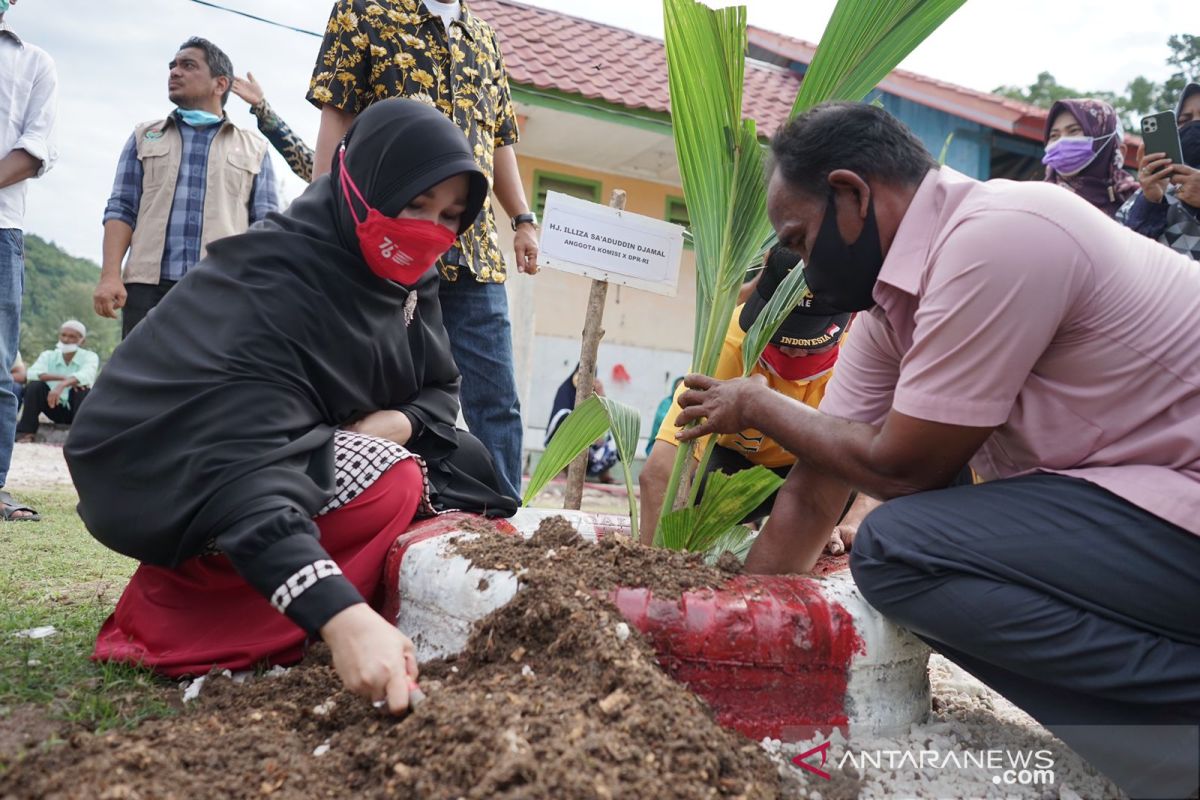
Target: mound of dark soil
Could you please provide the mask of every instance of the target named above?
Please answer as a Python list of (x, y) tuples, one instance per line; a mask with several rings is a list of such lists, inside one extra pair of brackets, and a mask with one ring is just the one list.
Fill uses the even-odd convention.
[(225, 797), (534, 798), (652, 798), (656, 800), (711, 798), (774, 798), (781, 789), (776, 767), (755, 743), (717, 726), (705, 704), (658, 669), (652, 650), (596, 592), (620, 585), (647, 585), (663, 596), (728, 578), (727, 570), (706, 567), (694, 557), (615, 542), (588, 545), (560, 520), (549, 520), (531, 541), (492, 535), (457, 546), (479, 566), (518, 569), (526, 586), (512, 602), (480, 623), (466, 651), (454, 660), (428, 666), (421, 680), (428, 699), (409, 715), (397, 720), (342, 690), (323, 647), (316, 647), (304, 664), (282, 676), (263, 678), (238, 687), (225, 678), (209, 678), (200, 697), (179, 717), (147, 722), (134, 731), (97, 736), (84, 733), (28, 756), (0, 779), (0, 797), (101, 798), (105, 799)]

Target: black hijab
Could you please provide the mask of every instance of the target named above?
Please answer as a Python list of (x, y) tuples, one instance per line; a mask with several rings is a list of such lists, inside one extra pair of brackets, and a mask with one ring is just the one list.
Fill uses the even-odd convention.
[[(77, 416), (64, 451), (80, 496), (79, 513), (92, 533), (109, 547), (145, 562), (171, 567), (215, 542), (250, 581), (269, 592), (273, 585), (255, 579), (249, 566), (266, 545), (297, 531), (317, 535), (311, 518), (333, 494), (333, 430), (381, 408), (402, 410), (414, 420), (414, 437), (407, 447), (425, 458), (435, 506), (509, 515), (516, 501), (501, 494), (490, 457), (474, 437), (455, 429), (459, 382), (437, 300), (438, 273), (432, 268), (411, 288), (377, 277), (361, 259), (352, 217), (337, 181), (341, 168), (335, 159), (333, 175), (318, 179), (283, 213), (273, 214), (249, 232), (212, 243), (207, 254), (118, 347)], [(472, 190), (461, 228), (469, 226), (485, 200), (487, 185), (460, 130), (435, 109), (410, 100), (391, 99), (374, 104), (359, 116), (346, 135), (346, 168), (371, 206), (393, 216), (420, 193), (454, 174), (468, 173)]]
[[(461, 234), (471, 227), (483, 207), (489, 188), (487, 180), (475, 161), (466, 138), (459, 129), (434, 107), (412, 100), (393, 98), (376, 103), (356, 119), (344, 138), (346, 166), (352, 179), (367, 201), (385, 216), (394, 217), (418, 195), (440, 182), (457, 174), (467, 174), (470, 181), (469, 201), (457, 233)], [(329, 180), (334, 201), (335, 234), (342, 248), (356, 255), (360, 255), (353, 217), (340, 186), (341, 162), (340, 149), (334, 153)], [(365, 217), (365, 211), (355, 200), (359, 220)]]

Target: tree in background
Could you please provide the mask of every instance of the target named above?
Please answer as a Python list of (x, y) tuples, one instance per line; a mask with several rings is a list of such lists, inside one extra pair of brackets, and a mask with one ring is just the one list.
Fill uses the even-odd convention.
[(1048, 109), (1056, 100), (1078, 97), (1091, 97), (1107, 101), (1116, 108), (1127, 130), (1137, 130), (1138, 120), (1149, 113), (1175, 108), (1183, 89), (1189, 81), (1200, 78), (1200, 35), (1178, 34), (1169, 36), (1167, 43), (1170, 52), (1165, 63), (1176, 71), (1162, 83), (1157, 83), (1142, 76), (1137, 76), (1127, 84), (1123, 94), (1106, 91), (1083, 91), (1059, 84), (1052, 74), (1046, 71), (1039, 73), (1035, 82), (1026, 87), (1000, 86), (993, 93)]
[(71, 256), (57, 246), (34, 235), (25, 234), (25, 272), (20, 343), (21, 355), (30, 364), (41, 351), (54, 348), (62, 322), (72, 318), (83, 322), (88, 330), (86, 347), (98, 353), (102, 361), (107, 360), (120, 340), (120, 321), (98, 317), (93, 310), (92, 294), (99, 272), (99, 266), (92, 261)]

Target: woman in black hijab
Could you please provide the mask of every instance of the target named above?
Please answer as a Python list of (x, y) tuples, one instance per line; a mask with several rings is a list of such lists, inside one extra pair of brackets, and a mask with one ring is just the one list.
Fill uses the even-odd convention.
[(80, 497), (79, 512), (90, 532), (106, 546), (143, 562), (98, 637), (94, 659), (139, 662), (170, 676), (298, 659), (307, 636), (320, 635), (331, 647), (335, 666), (348, 688), (402, 710), (415, 668), (410, 641), (363, 602), (377, 593), (386, 551), (415, 515), (451, 508), (508, 516), (516, 501), (501, 494), (490, 458), (476, 439), (456, 428), (459, 378), (441, 319), (434, 262), (481, 210), (489, 187), (459, 129), (433, 107), (395, 98), (374, 104), (351, 126), (329, 176), (317, 180), (285, 213), (272, 215), (255, 229), (211, 244), (207, 255), (118, 348), (73, 424), (64, 452)]

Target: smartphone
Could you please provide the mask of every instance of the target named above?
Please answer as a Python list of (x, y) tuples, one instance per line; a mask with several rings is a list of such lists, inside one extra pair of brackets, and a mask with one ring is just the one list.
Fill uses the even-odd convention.
[(1181, 145), (1175, 112), (1170, 110), (1152, 114), (1141, 119), (1141, 132), (1144, 143), (1144, 153), (1165, 153), (1174, 164), (1184, 164)]

